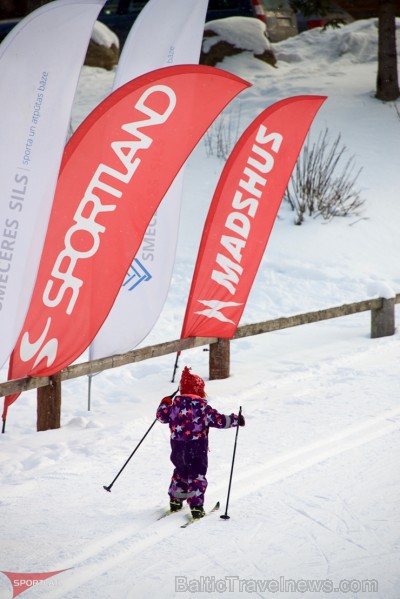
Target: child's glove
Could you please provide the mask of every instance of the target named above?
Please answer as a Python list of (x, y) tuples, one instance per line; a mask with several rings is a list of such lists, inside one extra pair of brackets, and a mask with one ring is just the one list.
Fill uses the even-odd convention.
[(172, 404), (172, 400), (170, 396), (166, 396), (168, 397), (163, 398), (161, 402), (161, 404), (171, 405)]
[(239, 417), (239, 426), (245, 426), (245, 420), (242, 414), (240, 414)]

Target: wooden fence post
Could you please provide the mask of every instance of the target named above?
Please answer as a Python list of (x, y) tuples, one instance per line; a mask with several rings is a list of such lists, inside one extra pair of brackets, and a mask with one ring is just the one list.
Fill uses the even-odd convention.
[(209, 376), (210, 380), (228, 378), (230, 375), (230, 339), (219, 339), (217, 342), (210, 345), (209, 364)]
[(59, 372), (50, 377), (49, 378), (49, 385), (37, 389), (37, 431), (42, 431), (60, 428), (61, 424), (61, 372)]
[(395, 332), (395, 298), (386, 299), (382, 297), (382, 304), (380, 308), (371, 310), (371, 338), (376, 338), (393, 335)]

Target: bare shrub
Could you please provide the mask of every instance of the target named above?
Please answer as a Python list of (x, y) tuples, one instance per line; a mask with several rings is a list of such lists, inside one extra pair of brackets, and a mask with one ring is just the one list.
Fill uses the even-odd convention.
[(225, 111), (213, 124), (207, 131), (204, 137), (204, 141), (206, 149), (206, 153), (207, 157), (214, 156), (226, 162), (232, 150), (238, 141), (241, 129), (240, 126), (241, 113), (239, 107), (239, 111), (235, 114), (231, 113)]
[(324, 132), (320, 133), (316, 142), (312, 144), (307, 138), (288, 185), (284, 198), (296, 213), (295, 224), (301, 225), (306, 215), (315, 217), (320, 216), (325, 220), (330, 220), (334, 217), (356, 214), (364, 203), (355, 185), (362, 169), (355, 171), (354, 155), (345, 161), (346, 147), (342, 144), (340, 133), (331, 144), (329, 136), (327, 127)]

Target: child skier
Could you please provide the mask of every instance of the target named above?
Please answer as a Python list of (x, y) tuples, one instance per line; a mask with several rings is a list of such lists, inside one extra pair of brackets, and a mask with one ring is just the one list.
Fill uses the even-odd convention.
[(226, 428), (246, 425), (242, 415), (238, 416), (234, 414), (228, 415), (221, 414), (207, 403), (204, 382), (199, 376), (191, 373), (189, 368), (185, 366), (180, 381), (180, 394), (174, 398), (166, 397), (162, 400), (157, 410), (156, 417), (160, 422), (169, 424), (171, 435), (171, 461), (175, 467), (168, 493), (170, 497), (170, 511), (177, 511), (181, 509), (183, 500), (187, 500), (193, 517), (197, 519), (204, 516), (204, 496), (207, 486), (206, 476), (208, 465), (208, 435), (209, 427)]

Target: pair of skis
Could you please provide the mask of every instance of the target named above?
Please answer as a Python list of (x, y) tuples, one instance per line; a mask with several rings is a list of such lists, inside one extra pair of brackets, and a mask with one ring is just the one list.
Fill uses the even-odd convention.
[[(201, 518), (193, 518), (191, 515), (188, 520), (185, 524), (181, 525), (181, 528), (185, 528), (197, 521), (201, 520), (205, 517), (218, 510), (219, 510), (220, 506), (220, 502), (219, 501), (214, 505), (215, 506), (208, 511), (204, 514), (206, 515)], [(172, 514), (181, 512), (180, 511), (180, 509), (178, 512), (174, 512), (170, 510), (169, 510), (161, 516), (158, 520), (160, 520)]]

